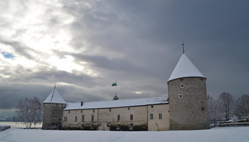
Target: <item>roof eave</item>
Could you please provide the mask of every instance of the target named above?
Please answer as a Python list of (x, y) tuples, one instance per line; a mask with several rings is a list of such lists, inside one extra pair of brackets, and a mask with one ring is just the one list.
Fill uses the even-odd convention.
[(173, 80), (184, 78), (205, 78), (206, 80), (206, 77), (204, 76), (182, 76), (184, 77), (179, 77), (171, 79), (168, 80), (167, 83)]
[(43, 104), (68, 104), (65, 102), (66, 103), (60, 102), (43, 102)]
[(90, 108), (78, 108), (66, 109), (68, 108), (62, 109), (66, 111), (69, 110), (80, 110), (95, 109), (100, 109), (115, 108), (130, 107), (142, 106), (155, 105), (165, 104), (169, 104), (169, 102), (162, 102), (160, 103), (155, 103), (149, 104), (135, 105), (120, 106), (112, 107), (98, 107), (94, 108), (96, 107)]

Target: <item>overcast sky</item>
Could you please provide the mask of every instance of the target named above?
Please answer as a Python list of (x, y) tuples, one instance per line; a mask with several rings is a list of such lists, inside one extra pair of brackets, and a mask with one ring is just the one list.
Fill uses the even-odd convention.
[(55, 83), (57, 84), (57, 89), (66, 102), (111, 100), (115, 93), (115, 87), (111, 87), (112, 83), (117, 80), (118, 86), (118, 98), (123, 99), (167, 96), (167, 81), (182, 54), (182, 40), (185, 45), (185, 53), (207, 79), (207, 93), (217, 99), (222, 92), (230, 92), (236, 99), (243, 94), (249, 94), (249, 14), (248, 0), (161, 0), (154, 1), (150, 0), (69, 0), (1, 0), (0, 5), (0, 56), (0, 118), (10, 116), (18, 102), (26, 97), (31, 98), (38, 97), (42, 103), (52, 90)]

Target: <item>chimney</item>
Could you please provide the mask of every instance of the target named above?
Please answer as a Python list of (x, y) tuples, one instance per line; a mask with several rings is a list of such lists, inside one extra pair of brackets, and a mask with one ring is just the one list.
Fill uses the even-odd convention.
[(83, 104), (83, 100), (81, 100), (81, 107)]

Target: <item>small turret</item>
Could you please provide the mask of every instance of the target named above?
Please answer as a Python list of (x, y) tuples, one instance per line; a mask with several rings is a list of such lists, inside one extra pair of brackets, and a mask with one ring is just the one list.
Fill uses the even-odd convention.
[(63, 110), (66, 106), (66, 102), (64, 100), (61, 96), (56, 89), (56, 85), (55, 85), (53, 90), (52, 91), (43, 103), (43, 124), (42, 129), (60, 129), (62, 125)]

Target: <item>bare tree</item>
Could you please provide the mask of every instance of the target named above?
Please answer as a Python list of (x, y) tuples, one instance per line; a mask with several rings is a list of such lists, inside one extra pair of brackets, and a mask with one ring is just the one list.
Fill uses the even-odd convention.
[(42, 109), (41, 104), (38, 98), (36, 97), (32, 100), (31, 100), (27, 98), (26, 97), (23, 101), (19, 101), (18, 105), (16, 107), (16, 111), (17, 115), (13, 117), (13, 119), (14, 121), (24, 123), (26, 127), (26, 129), (28, 128), (30, 129), (32, 124), (34, 124), (34, 127), (37, 123), (41, 123), (42, 113)]
[(208, 106), (209, 118), (210, 120), (214, 120), (216, 117), (216, 102), (212, 96), (208, 95)]
[(236, 105), (234, 109), (234, 115), (237, 116), (238, 119), (240, 120), (244, 118), (247, 119), (249, 118), (249, 96), (247, 95), (243, 95), (237, 100)]
[(224, 92), (221, 94), (220, 93), (219, 100), (219, 104), (221, 104), (221, 106), (220, 106), (224, 115), (225, 115), (225, 119), (228, 120), (229, 120), (230, 115), (230, 111), (231, 113), (233, 109), (232, 110), (233, 106), (233, 97), (230, 93)]

